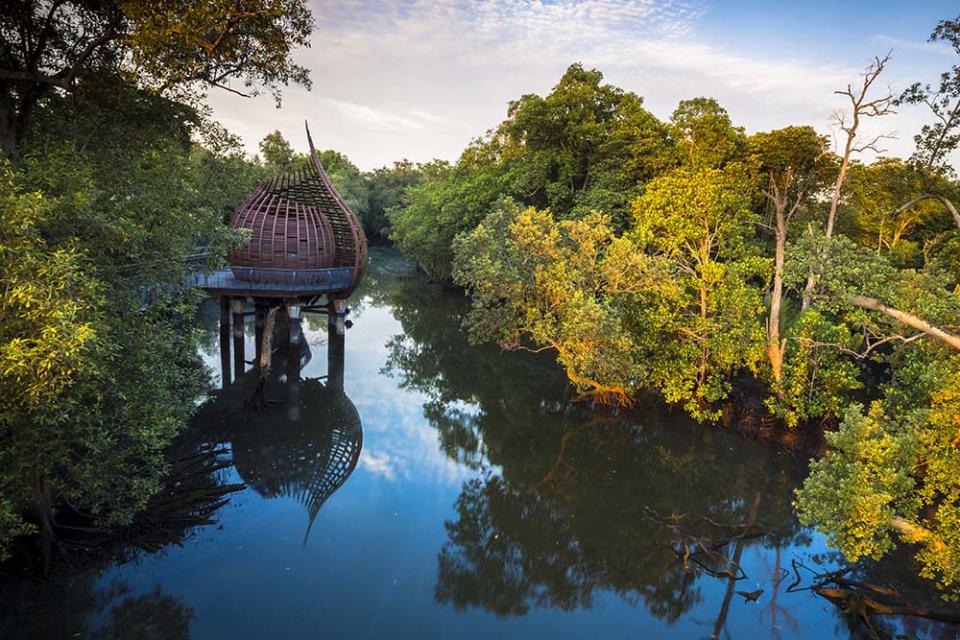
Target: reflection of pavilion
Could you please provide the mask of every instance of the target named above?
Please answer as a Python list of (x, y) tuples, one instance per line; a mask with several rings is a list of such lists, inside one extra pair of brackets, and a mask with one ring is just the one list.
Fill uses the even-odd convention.
[(343, 391), (344, 335), (337, 331), (332, 318), (328, 344), (328, 375), (321, 378), (301, 378), (300, 371), (311, 358), (310, 348), (305, 340), (287, 347), (287, 358), (275, 358), (277, 369), (269, 381), (268, 395), (283, 402), (279, 405), (260, 412), (251, 411), (244, 400), (257, 382), (258, 372), (252, 369), (224, 390), (217, 399), (203, 409), (212, 413), (203, 422), (218, 424), (217, 438), (229, 442), (236, 471), (247, 485), (265, 498), (284, 497), (294, 498), (307, 509), (309, 521), (305, 536), (305, 541), (322, 506), (337, 489), (343, 485), (357, 465), (362, 445), (362, 425), (358, 410)]

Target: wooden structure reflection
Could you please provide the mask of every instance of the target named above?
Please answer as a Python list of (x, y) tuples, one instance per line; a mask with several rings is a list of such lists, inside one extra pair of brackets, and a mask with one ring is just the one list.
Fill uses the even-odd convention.
[[(229, 444), (235, 469), (244, 483), (265, 498), (293, 498), (307, 510), (308, 522), (304, 538), (305, 543), (315, 520), (323, 505), (347, 480), (357, 466), (363, 442), (362, 424), (358, 411), (343, 389), (345, 338), (342, 328), (338, 331), (336, 316), (328, 316), (327, 375), (318, 378), (302, 377), (302, 371), (314, 356), (306, 340), (292, 342), (281, 338), (273, 372), (270, 377), (269, 392), (274, 399), (283, 401), (266, 411), (252, 412), (244, 400), (250, 389), (258, 383), (258, 371), (248, 371), (222, 390), (216, 399), (203, 407), (202, 411), (219, 415), (208, 415), (201, 422), (217, 425), (215, 438)], [(223, 363), (223, 376), (229, 376), (229, 359)]]

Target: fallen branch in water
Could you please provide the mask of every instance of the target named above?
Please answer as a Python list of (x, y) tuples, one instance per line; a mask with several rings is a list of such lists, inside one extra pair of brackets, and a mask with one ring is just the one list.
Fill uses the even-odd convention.
[[(810, 590), (834, 604), (847, 614), (855, 616), (873, 630), (869, 617), (877, 615), (882, 616), (904, 616), (919, 617), (954, 624), (960, 624), (960, 610), (909, 604), (898, 590), (890, 586), (879, 585), (847, 577), (853, 567), (826, 573), (817, 573), (794, 558), (792, 562), (795, 581), (788, 587), (787, 592)], [(800, 568), (812, 573), (812, 581), (808, 586), (800, 587), (803, 580), (800, 574)]]
[(913, 616), (956, 624), (960, 622), (960, 610), (920, 606), (915, 606), (905, 602), (901, 595), (894, 589), (864, 582), (848, 579), (840, 575), (828, 574), (820, 584), (813, 586), (813, 591), (848, 612), (859, 616), (881, 615)]

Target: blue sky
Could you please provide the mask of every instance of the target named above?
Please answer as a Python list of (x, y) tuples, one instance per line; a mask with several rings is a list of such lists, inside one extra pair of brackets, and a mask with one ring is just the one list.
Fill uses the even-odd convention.
[[(925, 42), (936, 21), (960, 14), (957, 2), (765, 2), (689, 0), (350, 0), (340, 2), (316, 1), (312, 4), (318, 25), (310, 48), (297, 53), (297, 60), (311, 69), (314, 90), (289, 89), (279, 111), (267, 97), (247, 101), (222, 91), (210, 97), (214, 112), (227, 127), (242, 136), (250, 152), (267, 132), (279, 128), (297, 148), (304, 148), (302, 121), (308, 118), (319, 145), (344, 152), (365, 170), (403, 158), (421, 162), (437, 157), (453, 161), (468, 142), (503, 119), (508, 102), (524, 93), (549, 91), (569, 64), (576, 62), (602, 70), (610, 82), (643, 96), (651, 112), (665, 120), (680, 99), (704, 95), (718, 98), (737, 123), (751, 132), (795, 124), (811, 124), (826, 135), (832, 132), (831, 116), (843, 103), (831, 92), (853, 81), (872, 56), (894, 49), (885, 80), (895, 91), (917, 80), (929, 81), (960, 60), (952, 50)], [(927, 117), (920, 109), (905, 109), (901, 113), (867, 125), (864, 135), (896, 132), (898, 139), (887, 143), (888, 155), (910, 155), (913, 135)]]

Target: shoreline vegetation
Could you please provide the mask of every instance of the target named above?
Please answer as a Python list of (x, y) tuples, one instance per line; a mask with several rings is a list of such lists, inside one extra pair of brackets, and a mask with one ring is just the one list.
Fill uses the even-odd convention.
[[(456, 162), (397, 163), (365, 174), (336, 150), (319, 156), (342, 197), (359, 214), (370, 239), (391, 242), (435, 283), (462, 288), (473, 306), (465, 321), (472, 339), (512, 350), (553, 353), (584, 401), (629, 408), (641, 394), (653, 394), (704, 424), (718, 423), (812, 456), (810, 472), (794, 503), (802, 524), (816, 528), (853, 564), (908, 551), (918, 576), (935, 587), (950, 607), (960, 599), (960, 185), (953, 163), (960, 145), (960, 21), (959, 17), (937, 23), (930, 40), (954, 51), (954, 63), (933, 86), (918, 82), (897, 95), (884, 89), (891, 54), (879, 56), (837, 93), (848, 102), (835, 121), (839, 150), (815, 127), (803, 124), (749, 135), (712, 97), (684, 99), (666, 121), (646, 111), (641, 95), (604, 83), (602, 72), (573, 63), (548, 95), (527, 94), (510, 103), (504, 122), (469, 144)], [(199, 485), (170, 530), (206, 523), (234, 486), (205, 485), (219, 465), (215, 452), (169, 453), (208, 384), (195, 317), (201, 296), (180, 286), (199, 247), (216, 267), (237, 238), (224, 223), (258, 180), (304, 161), (277, 131), (262, 139), (258, 158), (245, 157), (238, 139), (213, 121), (205, 97), (214, 87), (242, 95), (268, 93), (280, 101), (284, 85), (310, 86), (309, 71), (293, 62), (293, 51), (308, 44), (314, 18), (304, 0), (256, 0), (239, 16), (230, 2), (218, 0), (179, 17), (150, 4), (14, 3), (3, 10), (0, 83), (0, 562), (15, 552), (42, 571), (75, 555), (71, 544), (95, 548), (119, 543), (162, 505), (173, 471), (194, 463)], [(864, 122), (885, 123), (907, 108), (929, 113), (909, 159), (884, 157), (881, 137), (864, 136)], [(863, 606), (862, 614), (908, 612), (878, 589), (835, 574), (827, 587), (841, 604)]]
[[(950, 161), (960, 139), (960, 70), (947, 71), (938, 87), (916, 84), (897, 96), (881, 88), (890, 55), (874, 58), (860, 77), (836, 91), (850, 103), (836, 118), (842, 150), (837, 154), (812, 126), (798, 126), (747, 135), (717, 102), (706, 97), (682, 101), (666, 123), (644, 110), (640, 96), (603, 83), (601, 72), (573, 64), (548, 96), (526, 95), (511, 104), (505, 122), (469, 146), (456, 164), (426, 170), (423, 181), (405, 191), (403, 206), (388, 211), (392, 240), (434, 280), (462, 285), (474, 304), (466, 322), (475, 340), (496, 342), (504, 349), (553, 352), (582, 396), (603, 404), (630, 406), (638, 392), (652, 392), (704, 423), (742, 419), (727, 404), (735, 395), (759, 425), (773, 417), (789, 439), (825, 442), (795, 502), (802, 523), (818, 528), (852, 562), (879, 558), (901, 545), (913, 549), (921, 576), (936, 583), (947, 601), (960, 597), (960, 436), (957, 432), (960, 390), (960, 302), (954, 245), (958, 236), (956, 175)], [(861, 124), (916, 105), (928, 109), (933, 120), (915, 137), (916, 152), (906, 160), (882, 157), (882, 136), (864, 139)], [(960, 21), (944, 20), (930, 39), (950, 44), (960, 56)]]

